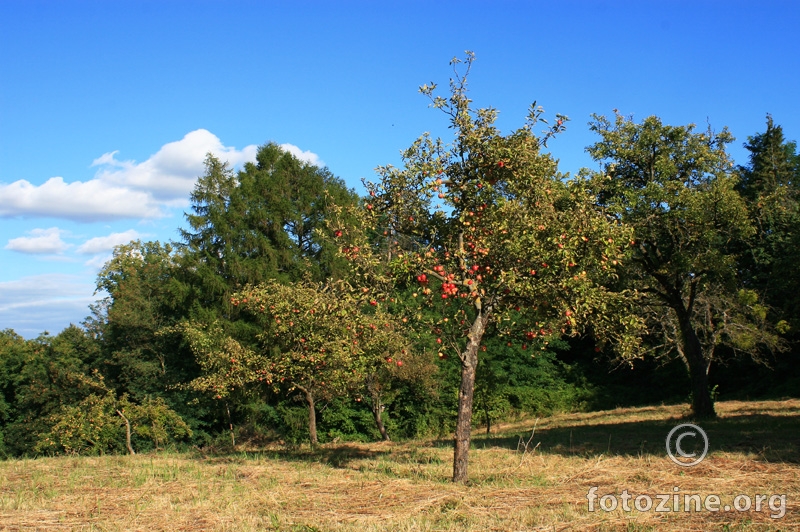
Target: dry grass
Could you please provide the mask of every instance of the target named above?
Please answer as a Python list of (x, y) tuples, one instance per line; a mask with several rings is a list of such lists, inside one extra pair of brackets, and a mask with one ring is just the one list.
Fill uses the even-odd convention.
[[(640, 531), (773, 530), (800, 530), (800, 400), (776, 402), (731, 402), (718, 404), (720, 419), (703, 425), (711, 441), (711, 454), (698, 466), (680, 469), (665, 456), (664, 437), (685, 413), (684, 407), (666, 406), (558, 416), (538, 421), (529, 453), (516, 450), (521, 437), (529, 439), (534, 420), (499, 427), (497, 435), (476, 434), (470, 464), (471, 483), (465, 487), (449, 483), (452, 452), (448, 442), (430, 441), (402, 443), (346, 444), (323, 446), (315, 450), (277, 448), (210, 457), (171, 454), (103, 457), (72, 457), (0, 462), (0, 530), (386, 530), (409, 531), (444, 530)], [(681, 494), (718, 494), (726, 505), (738, 494), (787, 494), (786, 516), (772, 520), (770, 507), (750, 512), (589, 512), (586, 494), (593, 485), (599, 487), (598, 494), (671, 494), (676, 486)]]

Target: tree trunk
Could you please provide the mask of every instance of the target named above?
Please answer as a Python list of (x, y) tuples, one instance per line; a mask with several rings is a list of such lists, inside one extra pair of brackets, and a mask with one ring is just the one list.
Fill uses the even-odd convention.
[(316, 421), (315, 404), (313, 396), (310, 390), (298, 386), (297, 388), (304, 393), (309, 410), (309, 426), (308, 424), (311, 446), (318, 444)]
[(382, 411), (382, 403), (379, 395), (374, 395), (372, 399), (372, 410), (377, 427), (382, 437), (383, 441), (390, 441), (390, 438), (386, 429), (383, 423), (381, 415)]
[(694, 417), (700, 419), (708, 419), (715, 418), (716, 414), (708, 383), (708, 374), (709, 364), (703, 355), (702, 347), (696, 332), (687, 319), (682, 319), (680, 324), (684, 355), (686, 359), (690, 374), (692, 390), (692, 409)]
[(454, 453), (453, 482), (460, 483), (466, 482), (468, 477), (468, 456), (471, 433), (471, 419), (473, 411), (473, 406), (475, 379), (478, 360), (478, 349), (490, 315), (490, 308), (479, 312), (470, 329), (468, 342), (464, 352), (460, 356), (462, 365), (457, 422), (454, 440)]
[(131, 436), (131, 425), (129, 419), (123, 414), (121, 410), (116, 410), (117, 414), (123, 419), (126, 425), (126, 445), (128, 450), (131, 455), (135, 455), (136, 454), (132, 446)]

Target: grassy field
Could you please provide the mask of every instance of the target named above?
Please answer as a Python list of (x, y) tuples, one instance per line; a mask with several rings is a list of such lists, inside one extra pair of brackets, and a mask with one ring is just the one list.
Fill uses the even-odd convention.
[[(665, 436), (688, 413), (683, 406), (650, 407), (565, 415), (501, 426), (491, 436), (476, 431), (470, 459), (471, 482), (465, 486), (450, 484), (452, 449), (449, 441), (325, 445), (314, 450), (273, 448), (222, 455), (165, 454), (97, 457), (65, 457), (0, 462), (0, 530), (283, 530), (287, 531), (368, 530), (423, 531), (427, 530), (656, 531), (800, 530), (800, 400), (718, 403), (719, 420), (700, 424), (710, 437), (710, 453), (702, 463), (690, 468), (678, 467), (665, 455)], [(750, 511), (644, 512), (622, 509), (622, 490), (634, 497), (655, 494), (683, 495), (719, 495), (722, 507), (731, 506), (736, 495), (748, 495), (753, 502)], [(588, 510), (587, 492), (595, 486), (598, 497), (613, 493), (619, 503), (616, 511)], [(771, 518), (781, 512), (778, 500), (755, 511), (755, 495), (786, 495), (783, 518)]]

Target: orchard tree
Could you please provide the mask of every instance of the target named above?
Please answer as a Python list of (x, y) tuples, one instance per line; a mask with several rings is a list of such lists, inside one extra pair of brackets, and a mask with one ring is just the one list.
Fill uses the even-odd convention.
[[(595, 205), (589, 181), (559, 175), (555, 159), (540, 150), (549, 138), (564, 130), (566, 117), (559, 115), (541, 137), (533, 131), (543, 121), (541, 109), (533, 105), (524, 126), (504, 136), (494, 125), (497, 113), (494, 109), (473, 109), (467, 94), (467, 77), (475, 55), (467, 51), (466, 61), (452, 60), (455, 76), (450, 82), (450, 97), (435, 96), (436, 84), (419, 88), (448, 118), (455, 137), (449, 143), (425, 134), (403, 153), (404, 167), (379, 167), (380, 181), (367, 184), (370, 195), (364, 207), (368, 227), (360, 232), (346, 227), (334, 230), (346, 255), (366, 274), (362, 280), (379, 290), (394, 284), (416, 283), (417, 326), (434, 332), (444, 355), (451, 352), (460, 358), (461, 374), (454, 455), (453, 482), (466, 482), (476, 371), (486, 331), (508, 336), (509, 341), (530, 342), (534, 339), (589, 330), (602, 341), (619, 341), (626, 357), (633, 354), (638, 319), (623, 312), (630, 294), (612, 293), (605, 289), (630, 242), (629, 231)], [(433, 322), (424, 321), (422, 307), (438, 309)], [(390, 301), (388, 293), (377, 302)]]
[(623, 279), (629, 288), (638, 290), (642, 296), (640, 309), (650, 328), (651, 335), (662, 339), (657, 347), (676, 353), (686, 366), (691, 380), (693, 414), (699, 418), (714, 418), (715, 412), (709, 388), (708, 373), (712, 364), (721, 354), (723, 345), (758, 357), (762, 351), (780, 348), (781, 340), (769, 326), (766, 308), (756, 292), (744, 289), (738, 277), (736, 251), (753, 233), (745, 202), (736, 189), (737, 180), (724, 146), (734, 139), (727, 130), (696, 132), (693, 126), (665, 126), (658, 117), (651, 116), (638, 123), (617, 113), (613, 120), (595, 114), (590, 128), (601, 136), (601, 140), (587, 149), (592, 157), (603, 164), (603, 172), (596, 177), (604, 182), (599, 199), (619, 220), (633, 228), (635, 233), (632, 260), (627, 263)]
[[(212, 392), (218, 400), (233, 392), (251, 386), (269, 386), (276, 392), (300, 392), (307, 405), (309, 434), (312, 445), (318, 443), (316, 413), (318, 402), (349, 395), (359, 398), (367, 380), (375, 379), (380, 365), (390, 365), (398, 370), (413, 360), (413, 355), (400, 325), (393, 317), (377, 308), (377, 302), (369, 296), (369, 289), (354, 291), (345, 284), (332, 282), (321, 284), (308, 281), (289, 284), (270, 281), (259, 285), (246, 287), (232, 296), (231, 305), (242, 308), (255, 317), (262, 327), (258, 347), (244, 347), (218, 330), (206, 333), (196, 327), (188, 327), (189, 339), (205, 372), (192, 386)], [(378, 411), (376, 423), (383, 436), (387, 437)], [(372, 397), (381, 397), (378, 389)]]
[(135, 454), (134, 444), (145, 444), (158, 450), (164, 446), (192, 436), (192, 431), (179, 415), (170, 409), (162, 398), (147, 398), (140, 404), (132, 403), (126, 395), (119, 398), (109, 389), (104, 393), (93, 393), (76, 405), (64, 405), (48, 419), (52, 427), (40, 436), (34, 451), (43, 454), (104, 454), (110, 452), (122, 452), (125, 446), (130, 454)]

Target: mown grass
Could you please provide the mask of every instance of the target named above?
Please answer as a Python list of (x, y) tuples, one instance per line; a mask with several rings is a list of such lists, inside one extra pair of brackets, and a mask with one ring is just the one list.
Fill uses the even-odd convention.
[[(710, 456), (693, 468), (676, 467), (666, 456), (664, 440), (670, 429), (688, 413), (680, 406), (635, 408), (583, 414), (562, 415), (501, 426), (488, 436), (476, 431), (470, 459), (470, 483), (465, 486), (450, 484), (452, 452), (449, 441), (327, 445), (318, 447), (252, 449), (223, 455), (189, 454), (47, 458), (32, 460), (12, 460), (0, 463), (0, 530), (265, 530), (286, 531), (391, 530), (404, 531), (461, 530), (701, 531), (800, 530), (800, 400), (718, 403), (719, 420), (700, 424), (710, 436)], [(769, 517), (773, 512), (765, 505), (761, 512), (686, 512), (588, 511), (587, 491), (597, 485), (599, 494), (672, 494), (676, 486), (681, 494), (718, 494), (726, 505), (738, 494), (786, 494), (786, 513), (780, 520)]]

